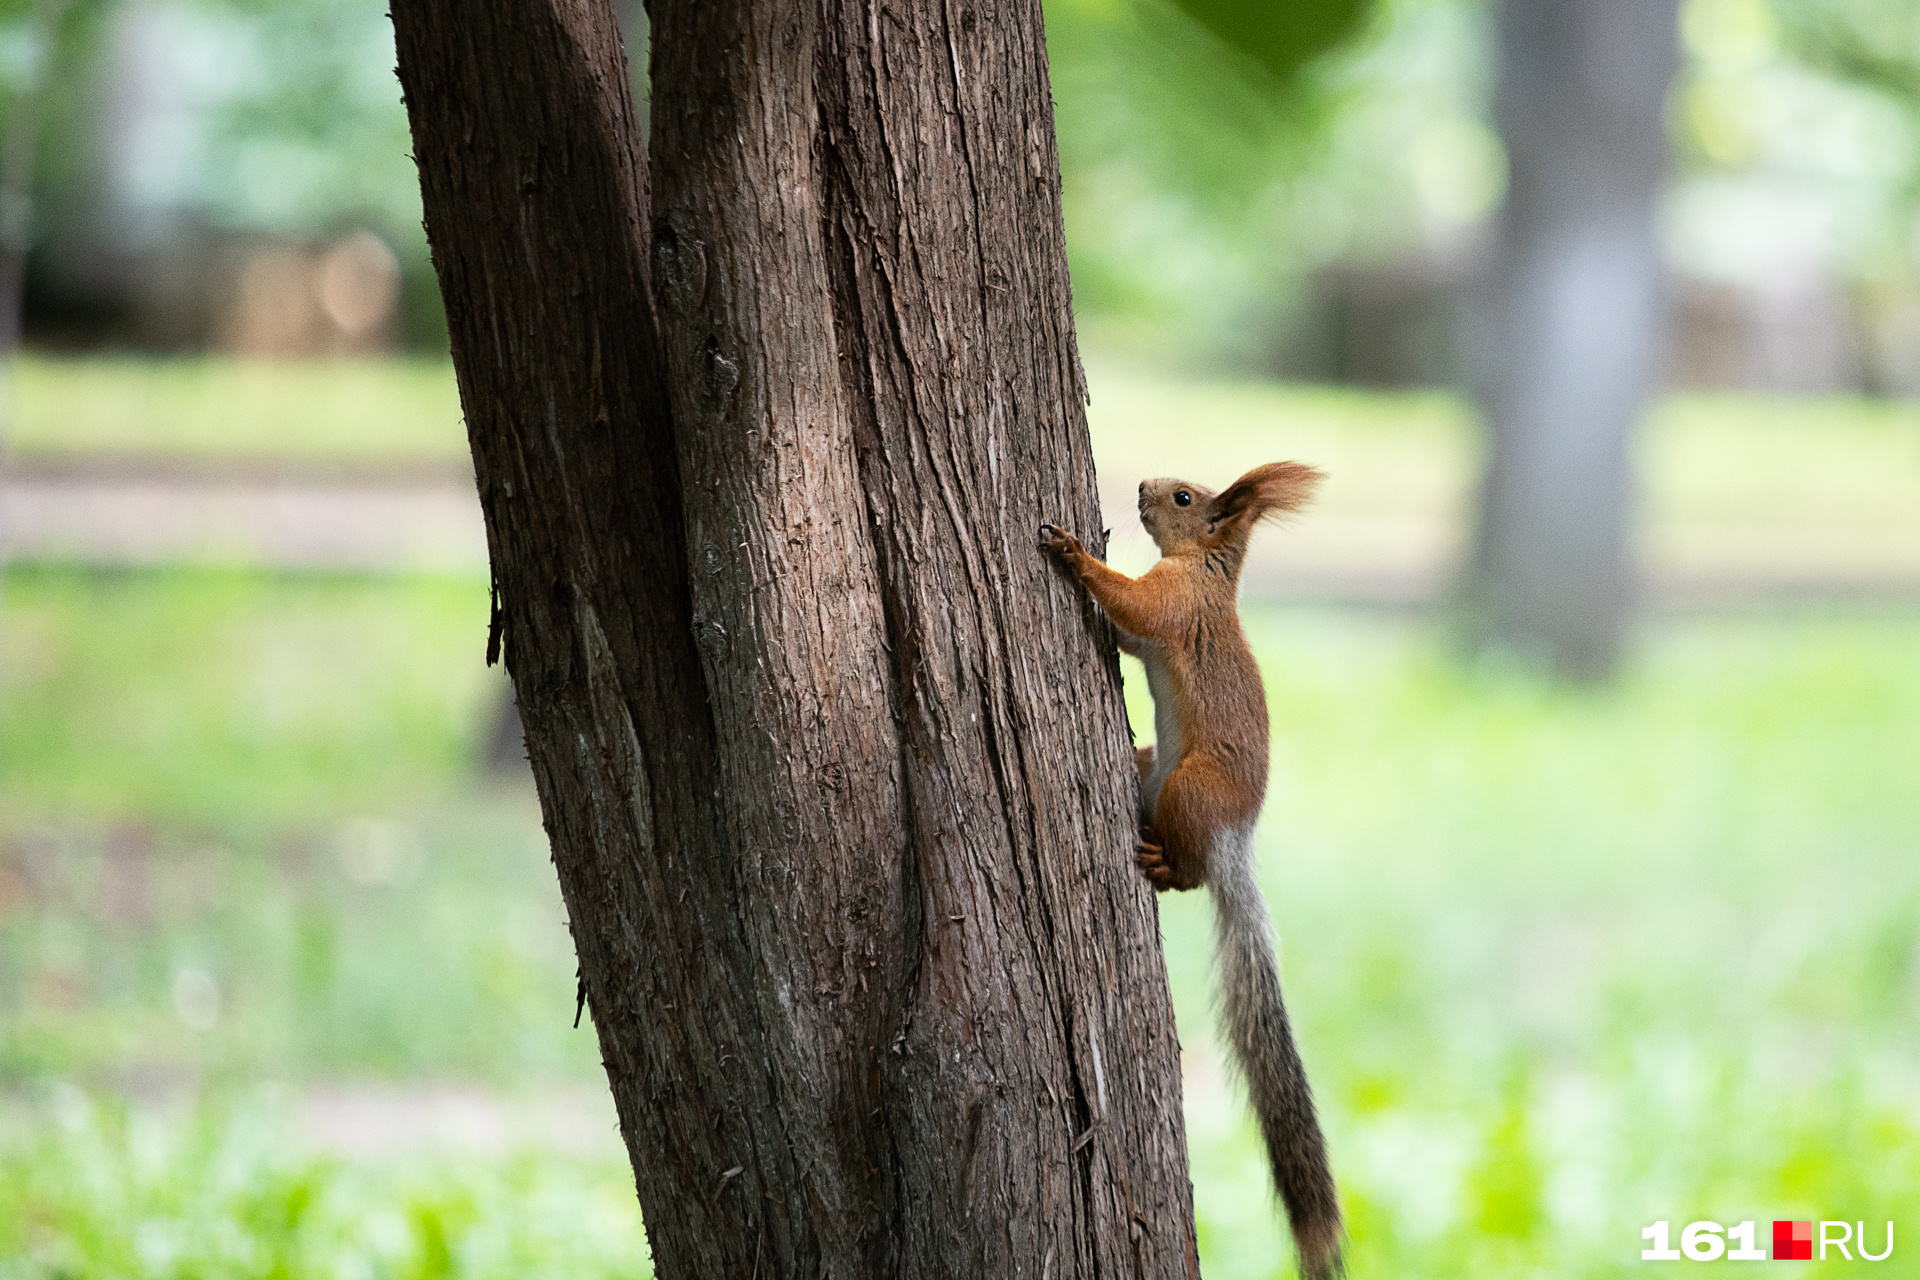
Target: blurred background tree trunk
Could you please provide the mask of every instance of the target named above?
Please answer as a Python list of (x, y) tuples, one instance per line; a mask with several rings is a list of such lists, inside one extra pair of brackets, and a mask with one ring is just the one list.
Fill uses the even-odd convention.
[(1633, 588), (1629, 531), (1633, 491), (1628, 441), (1652, 389), (1662, 328), (1661, 271), (1655, 216), (1666, 166), (1665, 100), (1678, 63), (1677, 0), (1507, 0), (1499, 6), (1497, 123), (1507, 149), (1510, 178), (1477, 358), (1476, 387), (1491, 433), (1468, 596), (1483, 642), (1541, 657), (1561, 676), (1578, 680), (1605, 678), (1614, 666)]
[[(28, 6), (28, 46), (15, 56), (26, 65), (14, 70), (14, 86), (5, 104), (5, 123), (0, 129), (0, 359), (10, 363), (20, 344), (25, 265), (33, 237), (33, 184), (40, 101), (55, 59), (60, 25), (72, 0), (33, 0)], [(11, 415), (11, 389), (0, 392), (8, 401), (0, 413)], [(0, 420), (0, 446), (4, 446), (6, 422)]]
[(652, 8), (653, 192), (612, 6), (604, 0), (408, 1), (394, 5), (399, 57), (498, 591), (496, 617), (606, 1065), (660, 1276), (1196, 1275), (1175, 1040), (1151, 894), (1132, 866), (1134, 783), (1115, 658), (1087, 607), (1034, 548), (1035, 525), (1053, 517), (1100, 538), (1069, 299), (1045, 58), (1037, 3), (965, 9), (656, 2)]

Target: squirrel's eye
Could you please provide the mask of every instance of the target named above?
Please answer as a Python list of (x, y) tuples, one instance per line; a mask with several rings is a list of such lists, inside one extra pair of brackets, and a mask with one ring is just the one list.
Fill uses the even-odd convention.
[(1185, 490), (1180, 490), (1175, 493), (1174, 500), (1177, 505), (1184, 507), (1190, 505), (1192, 500), (1191, 494)]

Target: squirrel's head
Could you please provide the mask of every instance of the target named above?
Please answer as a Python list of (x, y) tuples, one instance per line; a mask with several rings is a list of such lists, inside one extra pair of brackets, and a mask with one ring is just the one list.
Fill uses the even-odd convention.
[(1207, 534), (1210, 521), (1207, 512), (1215, 494), (1213, 490), (1181, 480), (1162, 478), (1142, 481), (1139, 487), (1138, 506), (1142, 525), (1152, 537), (1164, 555), (1195, 544)]
[(1281, 516), (1304, 506), (1325, 477), (1315, 467), (1292, 461), (1267, 464), (1253, 469), (1220, 493), (1176, 478), (1145, 480), (1139, 486), (1139, 510), (1142, 523), (1164, 555), (1234, 546), (1243, 549), (1253, 526), (1262, 519)]

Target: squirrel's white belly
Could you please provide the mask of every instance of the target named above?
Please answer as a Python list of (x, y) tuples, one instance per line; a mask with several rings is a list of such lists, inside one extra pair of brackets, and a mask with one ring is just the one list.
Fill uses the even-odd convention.
[(1153, 769), (1142, 785), (1141, 806), (1143, 815), (1149, 823), (1154, 820), (1158, 797), (1163, 784), (1183, 753), (1181, 728), (1175, 713), (1169, 678), (1164, 661), (1151, 643), (1143, 644), (1141, 654), (1155, 708), (1155, 737)]

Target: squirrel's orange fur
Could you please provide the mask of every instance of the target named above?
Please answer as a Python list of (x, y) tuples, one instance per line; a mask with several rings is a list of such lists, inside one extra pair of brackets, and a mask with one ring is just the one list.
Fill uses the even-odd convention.
[(1324, 477), (1317, 469), (1294, 461), (1256, 467), (1219, 494), (1188, 482), (1163, 478), (1140, 484), (1139, 515), (1163, 557), (1138, 580), (1119, 573), (1088, 554), (1077, 538), (1050, 525), (1041, 526), (1042, 547), (1055, 552), (1119, 627), (1121, 647), (1145, 664), (1155, 703), (1156, 743), (1135, 753), (1142, 781), (1139, 866), (1158, 890), (1211, 886), (1216, 901), (1221, 1000), (1230, 1038), (1264, 1135), (1275, 1180), (1287, 1209), (1304, 1275), (1317, 1280), (1340, 1273), (1341, 1214), (1315, 1111), (1282, 1001), (1268, 915), (1251, 870), (1251, 837), (1265, 794), (1268, 766), (1268, 721), (1263, 685), (1237, 616), (1238, 583), (1252, 529), (1263, 519), (1296, 510), (1309, 499)]

